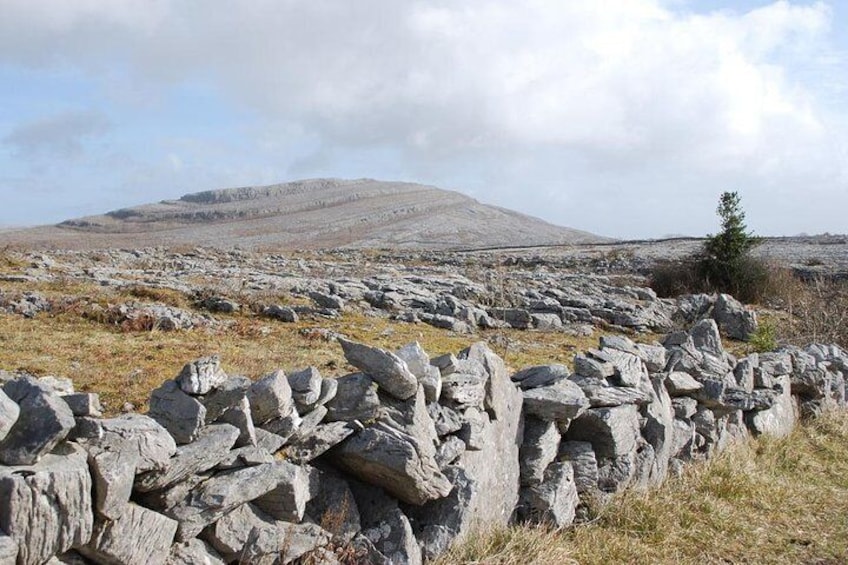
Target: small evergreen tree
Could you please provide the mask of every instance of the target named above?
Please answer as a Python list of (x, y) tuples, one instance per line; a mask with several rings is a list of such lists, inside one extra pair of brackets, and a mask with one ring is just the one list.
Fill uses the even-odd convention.
[(745, 214), (741, 206), (740, 198), (737, 192), (724, 192), (721, 196), (717, 212), (721, 220), (721, 232), (707, 237), (698, 266), (699, 277), (709, 287), (719, 291), (729, 293), (743, 299), (751, 295), (752, 285), (764, 275), (761, 263), (749, 259), (748, 252), (759, 243), (759, 239), (749, 232), (745, 223)]

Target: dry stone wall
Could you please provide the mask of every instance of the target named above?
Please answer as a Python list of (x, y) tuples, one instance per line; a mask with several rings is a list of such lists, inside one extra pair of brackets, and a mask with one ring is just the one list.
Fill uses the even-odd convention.
[(737, 358), (724, 350), (715, 320), (703, 318), (688, 331), (669, 334), (662, 344), (639, 345), (623, 337), (602, 337), (598, 347), (575, 357), (574, 372), (561, 365), (530, 367), (510, 375), (501, 359), (482, 342), (458, 353), (431, 357), (415, 342), (394, 352), (340, 339), (346, 358), (360, 371), (331, 380), (312, 367), (287, 374), (280, 370), (255, 380), (226, 374), (216, 356), (195, 360), (151, 394), (149, 413), (102, 418), (96, 394), (76, 393), (68, 380), (6, 374), (0, 394), (0, 564), (72, 563), (135, 564), (239, 563), (421, 563), (432, 559), (476, 528), (521, 521), (562, 527), (584, 518), (587, 501), (607, 498), (623, 489), (658, 485), (690, 461), (710, 457), (735, 440), (754, 434), (789, 434), (799, 417), (844, 404), (848, 354), (836, 346), (814, 345)]

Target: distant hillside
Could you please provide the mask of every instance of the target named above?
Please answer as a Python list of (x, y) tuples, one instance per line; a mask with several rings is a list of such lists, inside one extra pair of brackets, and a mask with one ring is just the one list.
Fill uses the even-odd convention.
[(337, 247), (454, 249), (598, 242), (607, 239), (586, 232), (553, 225), (542, 220), (502, 208), (486, 205), (459, 193), (417, 184), (370, 180), (313, 179), (269, 186), (214, 190), (185, 195), (179, 199), (116, 210), (105, 214), (69, 220), (55, 226), (26, 229), (6, 235), (2, 238), (46, 246), (87, 247), (130, 247), (183, 244), (255, 248), (333, 248)]

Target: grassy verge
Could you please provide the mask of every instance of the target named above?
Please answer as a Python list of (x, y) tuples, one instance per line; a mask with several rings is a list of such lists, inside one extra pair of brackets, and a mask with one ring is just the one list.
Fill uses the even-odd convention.
[(832, 413), (798, 427), (787, 439), (762, 438), (735, 445), (714, 460), (690, 466), (682, 477), (670, 480), (660, 488), (646, 492), (625, 492), (603, 511), (593, 523), (560, 532), (528, 527), (507, 528), (474, 537), (443, 557), (439, 564), (470, 563), (502, 564), (547, 563), (807, 563), (832, 564), (848, 562), (848, 415)]

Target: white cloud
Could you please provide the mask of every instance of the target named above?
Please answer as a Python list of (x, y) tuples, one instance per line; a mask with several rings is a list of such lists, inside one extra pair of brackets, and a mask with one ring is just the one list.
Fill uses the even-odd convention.
[[(721, 181), (745, 182), (762, 197), (789, 179), (826, 190), (831, 180), (846, 179), (845, 132), (821, 101), (828, 94), (799, 79), (798, 64), (831, 66), (835, 52), (827, 39), (833, 16), (828, 4), (777, 2), (746, 13), (730, 10), (699, 14), (653, 0), (612, 0), (604, 3), (549, 0), (380, 1), (315, 0), (310, 2), (133, 0), (116, 1), (6, 0), (0, 27), (0, 61), (18, 65), (66, 64), (106, 75), (125, 74), (136, 88), (153, 93), (185, 81), (208, 80), (229, 98), (258, 112), (267, 122), (317, 141), (315, 156), (297, 156), (296, 170), (308, 171), (310, 163), (323, 170), (347, 150), (388, 147), (402, 157), (410, 174), (425, 170), (422, 180), (449, 182), (464, 178), (463, 165), (471, 170), (494, 166), (488, 199), (550, 217), (546, 194), (561, 194), (569, 201), (587, 202), (587, 191), (603, 199), (628, 181), (645, 194), (644, 203), (677, 196), (685, 176), (700, 177), (688, 190), (713, 195), (727, 187), (711, 185)], [(528, 200), (522, 181), (549, 187)], [(660, 231), (684, 231), (686, 226), (674, 225)], [(536, 199), (538, 208), (528, 210), (524, 203)], [(512, 179), (493, 182), (500, 174)]]

